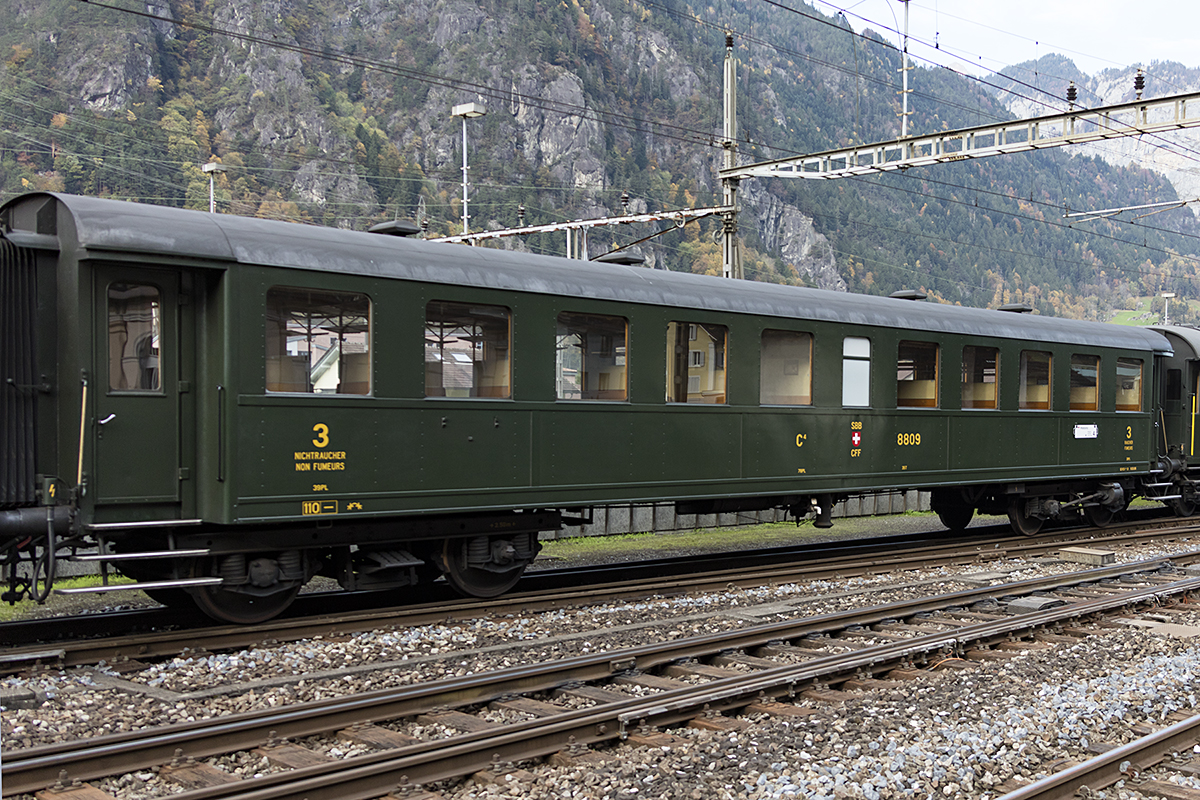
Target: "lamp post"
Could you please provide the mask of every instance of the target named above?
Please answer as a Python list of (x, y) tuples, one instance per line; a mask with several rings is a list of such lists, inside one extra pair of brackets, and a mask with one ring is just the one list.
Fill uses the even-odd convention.
[(471, 102), (456, 105), (452, 107), (452, 116), (462, 117), (463, 155), (462, 173), (463, 193), (462, 213), (463, 223), (463, 235), (468, 234), (468, 172), (466, 119), (471, 118), (483, 117), (487, 112), (485, 107), (482, 103)]
[(1163, 321), (1162, 323), (1164, 326), (1169, 325), (1169, 299), (1176, 297), (1176, 294), (1172, 292), (1164, 292), (1160, 294), (1164, 299), (1164, 310)]
[(210, 213), (215, 213), (215, 200), (214, 181), (215, 173), (227, 171), (228, 167), (222, 164), (214, 162), (210, 162), (202, 165), (202, 171), (209, 175), (209, 187)]

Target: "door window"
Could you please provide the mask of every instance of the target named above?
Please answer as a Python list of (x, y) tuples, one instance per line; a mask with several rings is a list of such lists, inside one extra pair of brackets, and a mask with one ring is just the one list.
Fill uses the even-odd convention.
[(112, 283), (108, 290), (108, 336), (109, 390), (117, 392), (161, 392), (160, 338), (162, 334), (161, 303), (159, 290), (155, 286), (127, 283)]

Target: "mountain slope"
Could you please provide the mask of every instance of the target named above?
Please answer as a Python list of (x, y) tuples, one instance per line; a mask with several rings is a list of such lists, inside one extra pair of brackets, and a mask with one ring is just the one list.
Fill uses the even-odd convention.
[[(706, 6), (621, 0), (426, 0), (409, 2), (293, 0), (217, 3), (210, 0), (162, 0), (120, 9), (72, 0), (14, 1), (9, 26), (0, 33), (0, 92), (7, 103), (0, 156), (0, 197), (31, 188), (56, 188), (206, 209), (209, 183), (199, 166), (215, 157), (229, 168), (215, 180), (221, 210), (357, 228), (394, 217), (425, 218), (432, 234), (461, 231), (461, 121), (448, 116), (453, 103), (482, 99), (490, 113), (468, 123), (472, 230), (622, 213), (624, 191), (634, 212), (716, 204), (720, 196), (721, 67), (726, 29), (736, 31), (743, 163), (899, 136), (898, 52), (877, 36), (857, 37), (843, 23), (800, 4), (792, 14), (773, 6), (726, 2)], [(1044, 312), (1101, 318), (1159, 284), (1194, 291), (1194, 261), (1197, 227), (1189, 214), (1162, 220), (1160, 231), (1100, 221), (1084, 232), (1061, 223), (1061, 208), (1102, 208), (1175, 198), (1171, 183), (1153, 172), (1059, 152), (1042, 152), (865, 179), (828, 182), (747, 180), (741, 186), (747, 277), (880, 293), (906, 287), (927, 289), (938, 299), (980, 306), (1023, 299)], [(917, 69), (912, 75), (913, 132), (949, 129), (1005, 118), (1012, 112), (984, 87), (946, 70)], [(719, 224), (710, 218), (641, 245), (652, 266), (710, 272), (720, 270)], [(591, 233), (592, 255), (652, 232), (624, 227)], [(542, 234), (498, 245), (562, 253), (564, 234)]]

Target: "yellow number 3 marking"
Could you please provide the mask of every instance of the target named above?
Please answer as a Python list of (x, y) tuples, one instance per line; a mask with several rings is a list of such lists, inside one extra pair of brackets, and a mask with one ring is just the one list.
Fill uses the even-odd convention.
[(323, 424), (316, 424), (312, 430), (317, 434), (317, 438), (312, 440), (313, 445), (319, 448), (323, 448), (329, 445), (329, 429), (327, 425)]

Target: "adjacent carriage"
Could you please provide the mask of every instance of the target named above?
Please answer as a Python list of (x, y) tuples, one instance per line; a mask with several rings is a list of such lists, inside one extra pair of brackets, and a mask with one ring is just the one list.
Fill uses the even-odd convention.
[(932, 489), (935, 509), (949, 528), (964, 528), (975, 511), (1008, 514), (1017, 530), (1034, 534), (1045, 519), (1082, 517), (1101, 525), (1136, 495), (1157, 497), (1186, 515), (1195, 509), (1189, 472), (1200, 343), (1194, 330), (1142, 329), (691, 275), (41, 192), (17, 198), (0, 209), (0, 543), (11, 594), (48, 591), (55, 557), (103, 559), (168, 603), (189, 596), (215, 618), (249, 622), (279, 613), (313, 574), (331, 575), (347, 588), (388, 589), (442, 577), (466, 593), (489, 597), (509, 589), (538, 552), (538, 536), (606, 504), (675, 502), (687, 514), (783, 507), (827, 526), (831, 503), (847, 495), (907, 488)]

